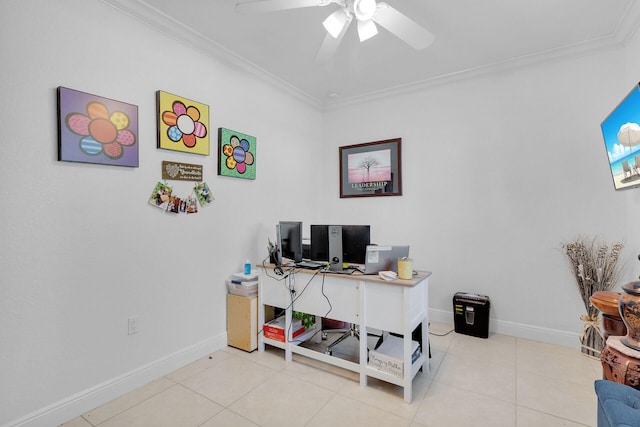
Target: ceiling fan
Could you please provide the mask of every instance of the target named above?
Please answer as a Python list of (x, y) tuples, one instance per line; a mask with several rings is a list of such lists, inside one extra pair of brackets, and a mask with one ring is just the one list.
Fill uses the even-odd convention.
[(354, 18), (357, 22), (357, 29), (360, 41), (364, 41), (376, 35), (378, 31), (376, 24), (381, 26), (417, 50), (422, 50), (429, 46), (435, 39), (434, 35), (386, 3), (373, 0), (253, 0), (237, 3), (235, 8), (238, 13), (265, 13), (289, 9), (319, 6), (325, 6), (335, 3), (341, 7), (327, 17), (323, 23), (327, 33), (316, 57), (316, 63), (326, 62), (335, 52)]

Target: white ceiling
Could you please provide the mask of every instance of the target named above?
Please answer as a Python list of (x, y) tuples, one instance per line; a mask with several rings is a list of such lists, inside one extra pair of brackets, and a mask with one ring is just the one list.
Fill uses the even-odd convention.
[(321, 66), (313, 61), (325, 35), (322, 21), (339, 6), (333, 4), (328, 6), (303, 8), (258, 15), (237, 14), (234, 7), (238, 0), (103, 0), (163, 32), (198, 49), (243, 67), (289, 89), (319, 106), (327, 106), (450, 80), (513, 65), (527, 64), (561, 56), (625, 44), (640, 23), (640, 4), (630, 0), (385, 0), (393, 7), (426, 28), (436, 36), (435, 42), (426, 50), (416, 51), (382, 28), (376, 37), (360, 44), (354, 24), (348, 31), (332, 60)]

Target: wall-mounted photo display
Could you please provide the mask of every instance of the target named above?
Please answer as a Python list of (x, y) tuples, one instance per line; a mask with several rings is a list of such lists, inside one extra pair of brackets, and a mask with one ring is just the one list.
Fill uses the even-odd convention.
[[(206, 183), (200, 183), (195, 186), (192, 193), (185, 196), (177, 194), (172, 187), (165, 183), (161, 182), (157, 182), (148, 201), (149, 204), (166, 212), (175, 213), (188, 213), (186, 214), (198, 213), (198, 200), (202, 206), (212, 202), (213, 198), (210, 192), (209, 188)], [(209, 200), (204, 204), (203, 200)]]
[(202, 207), (206, 206), (211, 203), (215, 199), (207, 183), (203, 182), (198, 184), (194, 187), (194, 191), (199, 202)]
[(167, 212), (174, 213), (188, 213), (186, 214), (198, 213), (198, 208), (196, 198), (191, 195), (182, 198), (177, 196), (171, 195), (169, 201), (167, 208)]
[(138, 136), (138, 106), (63, 87), (58, 87), (57, 93), (58, 109), (58, 161), (65, 161), (101, 164), (134, 167), (139, 167)]
[(219, 128), (218, 133), (218, 175), (248, 179), (252, 180), (256, 178), (256, 138), (239, 132), (223, 128)]
[(209, 106), (192, 100), (162, 91), (157, 91), (158, 123), (158, 148), (185, 152), (202, 155), (209, 155), (210, 151), (209, 124)]
[(161, 182), (157, 182), (152, 192), (149, 202), (152, 206), (165, 210), (167, 209), (171, 195), (173, 190), (170, 186), (166, 184)]
[(376, 196), (395, 196), (402, 195), (401, 162), (401, 138), (392, 139), (348, 146), (339, 147), (340, 157), (340, 198)]

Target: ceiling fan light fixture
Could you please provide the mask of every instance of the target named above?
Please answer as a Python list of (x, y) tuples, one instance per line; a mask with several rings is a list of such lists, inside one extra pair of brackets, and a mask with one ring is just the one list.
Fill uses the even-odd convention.
[(353, 4), (353, 8), (356, 18), (360, 21), (369, 21), (375, 14), (377, 9), (376, 0), (355, 0)]
[(323, 25), (327, 31), (332, 37), (337, 38), (343, 30), (345, 25), (347, 21), (347, 15), (344, 9), (341, 8), (330, 15), (323, 21)]
[(358, 26), (357, 28), (360, 42), (363, 42), (374, 36), (378, 34), (377, 27), (372, 19), (367, 21), (358, 21)]

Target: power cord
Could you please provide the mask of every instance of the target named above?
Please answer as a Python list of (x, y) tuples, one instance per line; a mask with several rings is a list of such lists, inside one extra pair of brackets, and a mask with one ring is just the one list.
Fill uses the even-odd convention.
[(321, 292), (322, 294), (326, 300), (329, 305), (329, 309), (323, 317), (327, 318), (329, 314), (332, 310), (332, 305), (330, 301), (330, 300), (326, 294), (324, 289), (325, 279), (326, 275), (324, 274), (322, 275)]
[(439, 337), (443, 337), (449, 335), (452, 331), (453, 333), (454, 329), (452, 329), (443, 334), (437, 334), (430, 331), (429, 330), (429, 335), (437, 336)]
[(272, 275), (268, 274), (270, 269), (266, 266), (266, 260), (270, 257), (265, 257), (267, 258), (263, 259), (262, 264), (263, 270), (267, 276), (275, 280), (279, 281), (283, 280), (287, 278), (287, 275), (285, 275), (285, 272), (281, 266), (276, 265), (273, 269), (277, 276), (283, 276), (281, 277), (276, 277)]
[[(307, 282), (299, 293), (295, 289), (295, 271), (293, 268), (289, 275), (290, 279), (289, 280), (290, 284), (288, 288), (291, 298), (291, 302), (285, 310), (291, 308), (292, 313), (294, 310), (294, 302), (303, 295), (308, 288), (311, 283), (318, 274), (320, 272), (316, 271)], [(291, 329), (294, 321), (290, 322), (286, 337), (291, 336)], [(301, 340), (295, 340), (293, 339), (289, 342), (304, 342)], [(306, 338), (308, 339), (312, 337)]]

